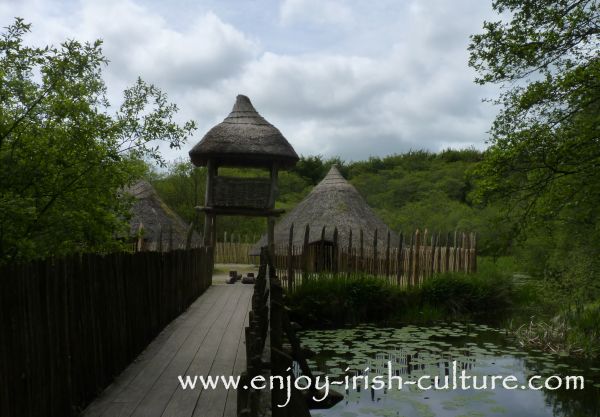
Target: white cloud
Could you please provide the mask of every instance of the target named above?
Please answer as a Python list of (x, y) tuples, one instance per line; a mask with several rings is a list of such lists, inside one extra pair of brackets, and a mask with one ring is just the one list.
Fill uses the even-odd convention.
[[(26, 0), (11, 8), (0, 2), (0, 19), (7, 24), (13, 15), (20, 15), (34, 24), (33, 37), (37, 44), (55, 43), (67, 37), (86, 40), (104, 39), (105, 53), (111, 61), (106, 76), (113, 102), (118, 102), (116, 95), (139, 75), (166, 91), (181, 109), (180, 120), (195, 119), (199, 126), (197, 137), (190, 140), (188, 149), (212, 126), (227, 115), (238, 93), (249, 95), (259, 112), (282, 131), (299, 153), (333, 155), (353, 159), (423, 148), (437, 150), (452, 146), (483, 146), (494, 110), (481, 102), (481, 98), (493, 95), (495, 90), (481, 88), (472, 82), (474, 75), (467, 66), (468, 34), (477, 32), (490, 7), (467, 0), (426, 0), (399, 2), (392, 0), (369, 4), (361, 1), (339, 0), (324, 2), (313, 0), (286, 0), (277, 5), (280, 16), (268, 25), (263, 8), (244, 2), (244, 14), (227, 13), (241, 3), (207, 2), (212, 8), (189, 10), (184, 0), (176, 0), (166, 5), (156, 0), (74, 1), (56, 9), (50, 1)], [(182, 7), (180, 14), (186, 14), (185, 24), (171, 18), (174, 7)], [(185, 151), (166, 150), (168, 158), (186, 156)], [(242, 31), (236, 17), (244, 21)], [(332, 38), (332, 32), (345, 35)]]
[(351, 24), (354, 20), (354, 16), (351, 9), (348, 4), (342, 0), (330, 0), (326, 1), (318, 0), (284, 0), (281, 5), (279, 14), (281, 23), (285, 25), (299, 23), (330, 24), (337, 25), (342, 24), (346, 25)]

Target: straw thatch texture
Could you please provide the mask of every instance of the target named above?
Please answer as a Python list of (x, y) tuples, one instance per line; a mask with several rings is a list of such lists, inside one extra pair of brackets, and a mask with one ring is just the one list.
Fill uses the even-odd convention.
[(282, 167), (288, 167), (294, 165), (299, 159), (295, 151), (279, 130), (264, 119), (254, 108), (248, 97), (239, 94), (231, 112), (224, 121), (210, 129), (202, 139), (193, 148), (189, 153), (192, 162), (197, 166), (205, 166), (210, 158), (224, 164), (239, 166), (267, 166), (276, 161)]
[[(135, 199), (132, 209), (132, 216), (130, 222), (130, 232), (131, 236), (135, 236), (139, 233), (141, 223), (143, 231), (144, 250), (157, 250), (159, 246), (159, 237), (162, 236), (162, 246), (163, 250), (185, 248), (186, 243), (187, 233), (189, 226), (174, 212), (162, 201), (154, 189), (147, 181), (141, 180), (125, 190), (126, 193), (132, 195)], [(201, 239), (198, 233), (193, 232), (191, 246), (196, 247), (201, 246)], [(171, 236), (173, 241), (173, 248), (169, 247)]]
[[(385, 250), (388, 230), (390, 230), (392, 245), (397, 245), (398, 237), (373, 211), (355, 188), (343, 178), (336, 166), (333, 166), (323, 180), (288, 214), (275, 225), (275, 245), (288, 244), (290, 226), (294, 224), (293, 246), (302, 246), (304, 240), (305, 226), (310, 225), (309, 243), (313, 243), (321, 240), (322, 228), (326, 225), (325, 236), (325, 241), (333, 242), (334, 227), (338, 228), (338, 246), (347, 247), (349, 240), (349, 231), (352, 230), (354, 248), (358, 247), (360, 230), (363, 229), (363, 240), (365, 248), (372, 248), (375, 230), (378, 234), (378, 253)], [(267, 245), (267, 238), (265, 234), (253, 247), (250, 254), (254, 256), (260, 254), (260, 247)]]

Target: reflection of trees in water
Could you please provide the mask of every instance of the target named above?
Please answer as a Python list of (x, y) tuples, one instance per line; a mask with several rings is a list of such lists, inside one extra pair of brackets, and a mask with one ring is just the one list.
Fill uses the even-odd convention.
[[(396, 350), (376, 354), (375, 359), (376, 366), (371, 366), (371, 370), (378, 375), (388, 376), (387, 362), (391, 362), (394, 376), (411, 376), (414, 371), (434, 370), (436, 366), (440, 372), (438, 375), (443, 376), (450, 376), (452, 369), (452, 362), (456, 361), (458, 371), (465, 370), (471, 370), (476, 363), (476, 356), (469, 351), (465, 350), (461, 357), (454, 357), (449, 354), (443, 354), (444, 357), (433, 361), (433, 356), (439, 356), (439, 353), (433, 353), (427, 350), (419, 351), (408, 350), (401, 348), (394, 349)], [(429, 361), (427, 363), (420, 363), (421, 359)]]
[[(557, 390), (541, 390), (545, 398), (545, 402), (552, 408), (554, 416), (559, 417), (600, 417), (600, 389), (594, 387), (592, 383), (588, 382), (586, 377), (585, 389), (571, 389), (561, 388)], [(578, 365), (572, 361), (569, 361), (571, 366), (560, 372), (555, 371), (552, 373), (563, 377), (568, 375), (575, 376), (581, 375), (581, 373), (568, 371), (577, 367)], [(523, 358), (523, 368), (531, 370), (535, 370), (539, 369), (539, 362), (528, 358)], [(536, 374), (543, 374), (537, 371), (535, 372), (530, 372), (530, 376)], [(543, 376), (551, 376), (545, 374)], [(538, 386), (541, 383), (537, 382)]]
[(553, 391), (543, 390), (546, 402), (552, 407), (553, 412), (556, 417), (600, 417), (600, 390), (592, 386), (592, 384), (586, 382), (585, 390), (567, 390), (563, 388)]

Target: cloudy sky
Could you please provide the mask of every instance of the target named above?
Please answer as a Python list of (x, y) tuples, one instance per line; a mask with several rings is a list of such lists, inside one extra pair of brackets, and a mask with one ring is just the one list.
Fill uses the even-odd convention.
[(104, 72), (113, 105), (118, 105), (121, 91), (139, 76), (163, 89), (180, 108), (179, 120), (194, 119), (200, 128), (181, 150), (164, 150), (168, 160), (182, 157), (205, 132), (229, 113), (237, 94), (248, 95), (259, 112), (283, 133), (299, 154), (333, 156), (356, 160), (419, 149), (436, 150), (474, 146), (482, 150), (496, 109), (481, 100), (498, 94), (493, 88), (477, 86), (473, 81), (475, 74), (467, 65), (469, 35), (481, 31), (482, 21), (494, 19), (489, 0), (97, 0), (0, 0), (0, 20), (4, 28), (18, 15), (34, 25), (30, 43), (41, 45), (56, 44), (67, 38), (82, 40), (104, 39), (104, 53), (111, 62)]

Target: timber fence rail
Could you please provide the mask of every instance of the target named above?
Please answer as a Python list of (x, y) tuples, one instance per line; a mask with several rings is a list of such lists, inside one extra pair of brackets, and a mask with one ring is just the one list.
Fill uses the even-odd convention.
[(45, 260), (23, 265), (3, 266), (0, 271), (0, 416), (34, 417), (75, 416), (134, 359), (165, 326), (184, 311), (212, 283), (212, 247), (194, 249), (165, 252), (115, 253), (107, 255), (85, 254), (58, 260)]
[[(268, 382), (270, 377), (293, 378), (295, 367), (308, 378), (315, 379), (305, 357), (306, 349), (302, 348), (301, 343), (295, 332), (298, 325), (290, 321), (285, 303), (284, 292), (267, 251), (263, 249), (260, 258), (260, 265), (252, 299), (252, 308), (249, 314), (249, 325), (245, 331), (247, 366), (240, 379), (240, 384), (251, 387), (250, 381), (260, 375)], [(316, 392), (312, 383), (312, 389), (302, 392), (293, 386), (289, 387), (290, 391), (276, 383), (272, 389), (258, 390), (252, 388), (238, 390), (237, 405), (238, 417), (261, 417), (265, 416), (282, 417), (310, 417), (310, 409), (330, 408), (343, 399), (342, 395), (332, 390), (324, 401), (318, 403), (312, 398)], [(289, 404), (284, 407), (277, 406), (286, 404), (289, 394)], [(323, 398), (322, 393), (318, 393), (317, 398)]]
[[(388, 231), (384, 246), (377, 242), (377, 230), (373, 241), (367, 243), (363, 238), (363, 232), (355, 240), (349, 232), (348, 244), (342, 245), (337, 243), (338, 230), (334, 229), (332, 242), (323, 241), (308, 244), (310, 229), (306, 225), (304, 245), (293, 245), (291, 238), (288, 244), (276, 245), (274, 263), (278, 276), (282, 277), (282, 284), (290, 290), (306, 279), (317, 276), (351, 276), (355, 274), (365, 274), (381, 277), (396, 285), (407, 287), (420, 285), (423, 281), (437, 273), (452, 272), (472, 273), (477, 271), (477, 246), (475, 233), (456, 232), (447, 234), (423, 232), (417, 230), (409, 236), (401, 234), (394, 243)], [(290, 236), (294, 233), (292, 225)]]

